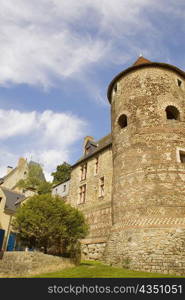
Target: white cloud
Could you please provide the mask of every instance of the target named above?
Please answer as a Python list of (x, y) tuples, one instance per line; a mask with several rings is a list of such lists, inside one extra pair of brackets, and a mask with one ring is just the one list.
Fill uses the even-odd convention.
[[(42, 164), (47, 174), (50, 174), (56, 167), (56, 166), (64, 161), (69, 161), (71, 152), (73, 147), (73, 144), (84, 136), (87, 129), (87, 123), (78, 117), (68, 113), (56, 113), (52, 111), (45, 111), (42, 113), (34, 112), (22, 112), (15, 110), (0, 110), (0, 122), (3, 126), (0, 126), (0, 139), (2, 142), (0, 160), (0, 176), (2, 176), (6, 166), (11, 164), (15, 165), (15, 161), (21, 156), (25, 156), (28, 160), (32, 159)], [(12, 139), (16, 139), (16, 142), (12, 144)], [(2, 148), (6, 143), (6, 150)]]
[(18, 111), (14, 110), (0, 110), (0, 124), (1, 122), (0, 131), (0, 140), (2, 139), (6, 139), (13, 136), (18, 135), (22, 135), (27, 134), (35, 129), (37, 123), (35, 122), (36, 118), (36, 112), (26, 113), (22, 113)]
[[(156, 29), (152, 22), (147, 16), (146, 10), (154, 10), (163, 11), (169, 8), (168, 1), (152, 0), (100, 0), (61, 0), (16, 0), (16, 6), (14, 0), (1, 0), (0, 21), (0, 85), (16, 84), (25, 83), (33, 85), (41, 85), (47, 88), (56, 83), (55, 78), (61, 79), (75, 76), (79, 78), (78, 74), (86, 71), (90, 64), (98, 65), (103, 62), (110, 63), (115, 62), (124, 64), (131, 56), (139, 54), (141, 46), (138, 47), (137, 34), (144, 34), (148, 47), (147, 51), (151, 54), (154, 50), (159, 51), (155, 43), (157, 39), (161, 36), (160, 28)], [(170, 1), (170, 11), (180, 16), (180, 9), (177, 8), (173, 1)], [(121, 52), (118, 44), (122, 42)]]

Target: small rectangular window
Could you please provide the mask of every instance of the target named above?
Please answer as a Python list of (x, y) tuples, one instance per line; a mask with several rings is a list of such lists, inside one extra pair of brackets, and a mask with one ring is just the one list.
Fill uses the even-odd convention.
[(179, 152), (180, 156), (180, 159), (181, 163), (185, 163), (185, 152), (181, 151)]
[(2, 200), (2, 197), (0, 197), (0, 204)]
[(66, 185), (64, 185), (63, 188), (63, 192), (67, 191), (66, 190)]

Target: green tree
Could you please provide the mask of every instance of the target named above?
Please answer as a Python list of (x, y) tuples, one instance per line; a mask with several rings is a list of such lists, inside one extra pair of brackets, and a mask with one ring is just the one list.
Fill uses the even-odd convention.
[(17, 184), (18, 187), (25, 189), (31, 188), (36, 190), (39, 194), (43, 194), (50, 193), (51, 191), (51, 187), (52, 187), (51, 183), (47, 182), (44, 175), (43, 171), (41, 167), (38, 163), (32, 162), (30, 162), (28, 166), (28, 174), (26, 178), (27, 179), (21, 179)]
[(38, 186), (37, 188), (38, 194), (47, 194), (51, 193), (52, 185), (52, 183), (45, 181), (43, 182), (41, 182)]
[(71, 165), (65, 162), (64, 161), (62, 165), (58, 165), (56, 169), (56, 171), (51, 174), (53, 177), (53, 184), (63, 183), (64, 182), (70, 179), (71, 171)]
[(78, 243), (78, 239), (84, 238), (87, 233), (88, 228), (85, 222), (83, 214), (68, 204), (65, 203), (60, 197), (56, 196), (55, 197), (49, 194), (42, 195), (36, 195), (27, 200), (17, 211), (13, 223), (13, 228), (19, 233), (19, 237), (22, 242), (26, 245), (30, 247), (34, 247), (38, 248), (43, 247), (46, 254), (49, 248), (55, 246), (58, 254), (64, 254), (68, 251), (73, 254), (75, 248)]

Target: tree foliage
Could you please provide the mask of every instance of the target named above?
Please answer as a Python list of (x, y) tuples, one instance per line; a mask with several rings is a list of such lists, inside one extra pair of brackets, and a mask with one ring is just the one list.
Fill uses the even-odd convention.
[(71, 165), (65, 162), (61, 165), (58, 165), (56, 169), (56, 171), (51, 174), (53, 177), (53, 184), (63, 183), (64, 182), (70, 179), (71, 171)]
[(34, 247), (38, 248), (43, 247), (46, 254), (49, 248), (55, 246), (57, 250), (58, 254), (66, 253), (67, 249), (74, 249), (77, 244), (78, 239), (84, 238), (87, 233), (87, 226), (85, 222), (83, 214), (76, 209), (65, 203), (60, 197), (56, 196), (55, 197), (49, 194), (45, 195), (36, 195), (27, 200), (28, 201), (24, 204), (17, 210), (13, 224), (14, 229), (19, 233), (19, 237), (22, 242), (29, 247)]
[(36, 163), (31, 162), (28, 166), (28, 174), (26, 178), (27, 179), (22, 179), (18, 182), (17, 186), (24, 189), (28, 189), (31, 188), (36, 190), (39, 194), (43, 194), (50, 193), (51, 191), (51, 183), (47, 182), (44, 175), (43, 171), (40, 165)]

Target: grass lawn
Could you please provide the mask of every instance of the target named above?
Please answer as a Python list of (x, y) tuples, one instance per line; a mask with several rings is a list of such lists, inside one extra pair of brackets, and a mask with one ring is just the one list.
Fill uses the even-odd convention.
[(157, 273), (150, 273), (137, 271), (133, 271), (126, 269), (104, 265), (103, 263), (95, 261), (83, 261), (80, 265), (76, 267), (68, 268), (64, 269), (59, 272), (58, 271), (54, 273), (42, 274), (34, 276), (34, 278), (67, 278), (135, 278), (170, 278), (179, 277), (181, 276), (159, 274)]

